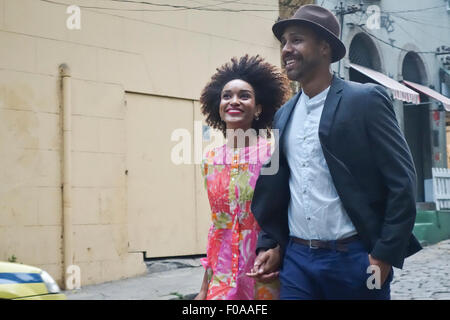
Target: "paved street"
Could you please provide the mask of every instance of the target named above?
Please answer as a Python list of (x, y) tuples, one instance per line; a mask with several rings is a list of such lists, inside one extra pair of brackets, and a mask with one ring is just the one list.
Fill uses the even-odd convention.
[[(74, 292), (65, 292), (69, 299), (106, 300), (125, 299), (147, 299), (162, 300), (177, 299), (181, 297), (190, 298), (199, 290), (203, 276), (203, 269), (200, 265), (198, 259), (175, 259), (177, 260), (155, 261), (148, 263), (149, 273), (143, 276), (96, 285), (86, 286)], [(397, 300), (426, 299), (450, 299), (450, 239), (437, 244), (426, 247), (420, 252), (406, 260), (403, 270), (395, 269), (394, 274), (394, 279), (391, 286), (392, 299)]]
[(450, 300), (450, 240), (446, 240), (434, 245), (426, 247), (416, 254), (406, 260), (403, 269), (394, 269), (394, 279), (391, 285), (391, 291), (392, 299), (410, 300), (411, 299), (439, 299)]

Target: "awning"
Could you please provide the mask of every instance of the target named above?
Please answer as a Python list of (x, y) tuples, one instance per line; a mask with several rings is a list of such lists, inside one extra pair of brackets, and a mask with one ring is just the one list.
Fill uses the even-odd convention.
[(416, 90), (438, 101), (442, 102), (446, 111), (450, 111), (450, 98), (447, 97), (434, 90), (423, 85), (408, 81), (404, 80), (403, 83)]
[(418, 105), (420, 102), (420, 97), (418, 93), (412, 90), (398, 82), (381, 73), (371, 69), (352, 63), (350, 63), (350, 67), (360, 72), (365, 75), (374, 80), (378, 83), (390, 89), (395, 99), (413, 103)]

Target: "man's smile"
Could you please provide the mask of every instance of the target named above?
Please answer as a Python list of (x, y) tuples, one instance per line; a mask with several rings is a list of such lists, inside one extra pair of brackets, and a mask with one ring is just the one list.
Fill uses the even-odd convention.
[(296, 64), (297, 65), (299, 61), (300, 60), (291, 56), (289, 57), (288, 57), (283, 60), (286, 71), (290, 71), (297, 68)]
[(285, 61), (285, 65), (286, 67), (295, 63), (295, 60), (294, 59), (290, 59)]

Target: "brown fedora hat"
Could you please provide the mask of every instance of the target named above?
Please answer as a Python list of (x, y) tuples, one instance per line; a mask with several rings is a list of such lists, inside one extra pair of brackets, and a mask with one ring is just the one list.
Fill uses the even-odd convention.
[(281, 41), (281, 37), (286, 27), (293, 24), (307, 24), (326, 38), (332, 49), (332, 62), (336, 62), (344, 57), (346, 53), (346, 49), (345, 46), (339, 38), (340, 32), (340, 25), (337, 19), (333, 13), (327, 9), (317, 5), (304, 5), (299, 8), (291, 18), (279, 21), (273, 25), (272, 30), (277, 39)]

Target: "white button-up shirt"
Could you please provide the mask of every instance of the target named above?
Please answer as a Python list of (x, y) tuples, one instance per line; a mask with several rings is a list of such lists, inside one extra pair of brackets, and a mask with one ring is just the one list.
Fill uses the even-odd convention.
[(318, 134), (319, 124), (326, 97), (330, 87), (310, 99), (306, 94), (302, 93), (297, 104), (294, 109), (288, 122), (283, 140), (286, 155), (291, 174), (289, 182), (291, 196), (288, 211), (288, 221), (291, 236), (309, 240), (335, 240), (348, 237), (357, 233), (355, 228), (348, 216), (337, 193), (324, 157)]

